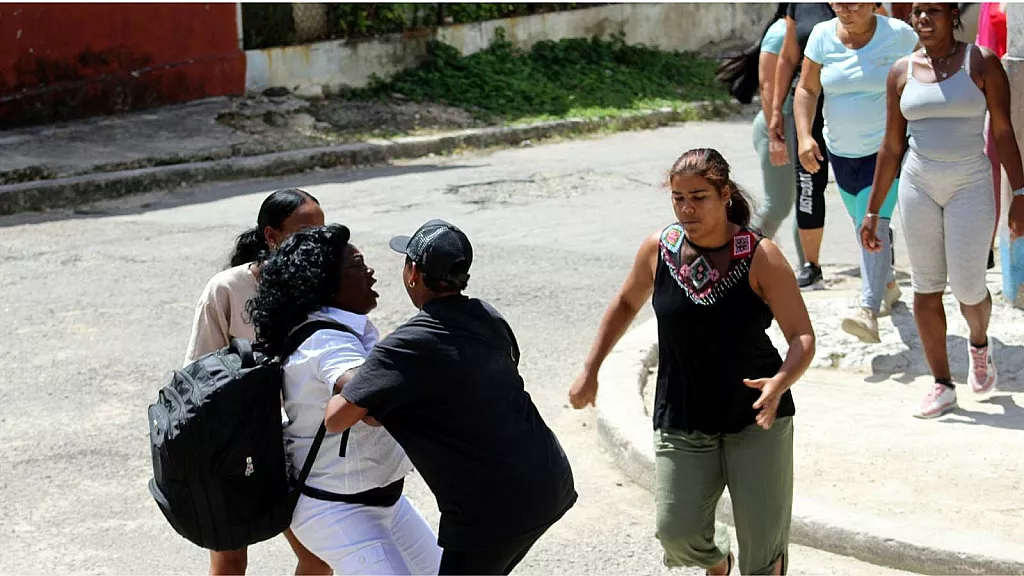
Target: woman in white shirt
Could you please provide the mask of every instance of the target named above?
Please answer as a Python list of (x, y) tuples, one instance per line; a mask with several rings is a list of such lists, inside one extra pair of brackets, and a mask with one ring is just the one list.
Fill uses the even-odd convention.
[[(229, 267), (213, 276), (207, 284), (196, 305), (193, 324), (183, 364), (188, 365), (204, 355), (226, 347), (233, 337), (254, 341), (255, 334), (251, 325), (243, 314), (245, 303), (255, 295), (260, 263), (282, 242), (295, 232), (304, 228), (324, 225), (324, 214), (317, 199), (301, 189), (284, 189), (273, 192), (262, 202), (257, 219), (257, 225), (242, 233), (238, 238), (230, 259)], [(210, 551), (210, 576), (245, 574), (247, 567), (247, 548), (229, 551)], [(331, 575), (332, 571), (328, 565), (310, 552), (288, 530), (284, 534), (297, 557), (296, 575)]]
[[(366, 265), (361, 253), (349, 243), (349, 231), (345, 226), (333, 225), (298, 232), (275, 251), (263, 266), (256, 296), (246, 305), (256, 332), (258, 347), (271, 357), (279, 354), (288, 335), (299, 326), (311, 321), (330, 322), (339, 326), (316, 331), (284, 363), (284, 405), (289, 421), (283, 430), (292, 478), (298, 476), (322, 423), (327, 403), (353, 376), (378, 341), (378, 331), (366, 315), (377, 306), (374, 271)], [(343, 433), (326, 436), (318, 451), (290, 525), (296, 537), (340, 574), (437, 574), (442, 552), (429, 525), (403, 493), (404, 478), (413, 468), (404, 451), (385, 429), (369, 419)]]

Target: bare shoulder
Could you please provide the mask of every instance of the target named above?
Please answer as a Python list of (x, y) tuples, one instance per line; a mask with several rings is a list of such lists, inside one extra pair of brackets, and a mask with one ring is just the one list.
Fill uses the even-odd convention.
[(972, 64), (975, 65), (982, 74), (987, 74), (994, 71), (1003, 69), (1003, 65), (1000, 59), (994, 51), (989, 48), (975, 45), (976, 49), (968, 56), (972, 58)]
[(634, 273), (641, 268), (649, 269), (652, 275), (656, 269), (658, 256), (662, 237), (666, 232), (667, 228), (653, 232), (643, 240), (636, 254), (634, 265)]
[(996, 53), (990, 48), (982, 46), (975, 44), (976, 51), (979, 55), (981, 59), (989, 62), (994, 61), (999, 62), (1000, 60)]
[(912, 53), (901, 58), (894, 63), (890, 69), (888, 78), (891, 85), (895, 86), (900, 93), (905, 84), (911, 62), (915, 57), (916, 53)]
[(776, 243), (767, 238), (762, 238), (757, 245), (750, 263), (749, 282), (751, 287), (762, 299), (767, 301), (766, 287), (777, 284), (780, 278), (785, 278), (787, 274), (792, 277), (795, 285), (795, 276), (786, 257)]
[(664, 234), (665, 230), (657, 230), (648, 235), (642, 242), (638, 251), (638, 257), (650, 258), (654, 258), (658, 252), (661, 239)]
[(767, 238), (763, 238), (758, 243), (751, 264), (752, 274), (770, 270), (783, 269), (792, 273), (789, 262), (782, 251), (775, 242)]

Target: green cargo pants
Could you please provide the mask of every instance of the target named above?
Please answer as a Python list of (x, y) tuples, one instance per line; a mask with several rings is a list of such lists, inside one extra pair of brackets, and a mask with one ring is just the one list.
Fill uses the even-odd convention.
[(707, 569), (717, 565), (729, 555), (730, 539), (726, 526), (715, 521), (716, 508), (725, 487), (729, 488), (739, 548), (738, 560), (741, 574), (770, 574), (781, 556), (785, 573), (792, 507), (793, 481), (793, 429), (791, 417), (779, 418), (768, 431), (753, 424), (737, 434), (717, 434), (689, 433), (673, 430), (655, 430), (657, 530), (656, 535), (665, 551), (664, 563), (669, 567), (698, 566)]

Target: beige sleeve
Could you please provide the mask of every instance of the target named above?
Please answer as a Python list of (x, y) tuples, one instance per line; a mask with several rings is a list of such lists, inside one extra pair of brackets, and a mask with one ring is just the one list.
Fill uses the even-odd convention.
[(220, 349), (228, 345), (230, 340), (229, 331), (230, 327), (231, 303), (229, 288), (215, 278), (208, 283), (196, 306), (193, 323), (184, 361), (185, 366), (202, 356)]

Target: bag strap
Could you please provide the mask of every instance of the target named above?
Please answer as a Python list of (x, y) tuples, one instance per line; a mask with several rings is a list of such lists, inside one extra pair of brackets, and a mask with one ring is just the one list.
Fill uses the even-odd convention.
[(232, 338), (229, 345), (231, 349), (235, 350), (238, 354), (241, 360), (241, 367), (245, 369), (254, 367), (257, 363), (251, 342), (245, 339)]
[(358, 336), (358, 334), (351, 328), (342, 323), (331, 320), (316, 319), (304, 322), (293, 329), (286, 338), (279, 356), (282, 363), (292, 354), (307, 340), (314, 334), (321, 330), (330, 330), (346, 332)]
[[(279, 358), (282, 366), (287, 357), (296, 351), (300, 345), (318, 331), (323, 330), (332, 330), (346, 332), (359, 336), (353, 329), (341, 323), (329, 320), (311, 320), (299, 325), (287, 336)], [(308, 452), (297, 480), (297, 489), (301, 491), (304, 487), (326, 435), (326, 423), (322, 421)], [(344, 434), (349, 434), (348, 429)]]

